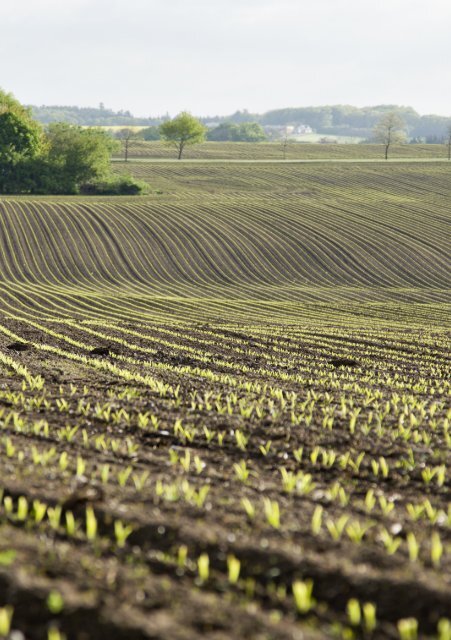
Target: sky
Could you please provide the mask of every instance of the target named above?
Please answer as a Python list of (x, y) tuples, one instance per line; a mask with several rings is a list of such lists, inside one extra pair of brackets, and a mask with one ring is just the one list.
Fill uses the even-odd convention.
[(153, 116), (187, 110), (196, 115), (226, 115), (242, 109), (260, 113), (277, 108), (333, 104), (369, 105), (392, 104), (413, 106), (420, 114), (434, 113), (451, 117), (451, 0), (257, 0), (13, 0), (0, 0), (0, 88), (11, 92), (24, 104), (97, 106), (102, 102), (107, 108), (129, 110), (136, 116)]

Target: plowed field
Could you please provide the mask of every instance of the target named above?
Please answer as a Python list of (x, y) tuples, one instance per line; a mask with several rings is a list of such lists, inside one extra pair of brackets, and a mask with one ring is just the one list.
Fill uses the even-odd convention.
[(451, 637), (451, 515), (450, 450), (449, 215), (451, 203), (450, 167), (445, 163), (285, 165), (134, 163), (127, 167), (152, 185), (150, 196), (130, 198), (4, 198), (0, 208), (0, 635), (18, 638), (224, 639), (381, 638)]

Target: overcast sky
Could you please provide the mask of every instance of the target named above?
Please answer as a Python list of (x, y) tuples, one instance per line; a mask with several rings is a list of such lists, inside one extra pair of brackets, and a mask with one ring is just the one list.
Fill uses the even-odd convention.
[(27, 104), (98, 106), (100, 102), (114, 109), (126, 109), (139, 116), (175, 113), (186, 109), (198, 115), (227, 114), (239, 109), (261, 112), (274, 108), (330, 104), (350, 104), (361, 106), (386, 103), (412, 106), (421, 113), (434, 113), (451, 116), (451, 0), (0, 0), (0, 86)]

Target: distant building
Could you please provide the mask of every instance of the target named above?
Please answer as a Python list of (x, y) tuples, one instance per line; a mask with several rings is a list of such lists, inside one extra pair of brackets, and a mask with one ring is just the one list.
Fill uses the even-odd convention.
[(313, 133), (313, 129), (308, 125), (302, 124), (300, 125), (267, 125), (263, 126), (264, 132), (270, 137), (279, 137), (281, 138), (287, 136), (299, 135), (303, 135)]
[(309, 134), (313, 133), (313, 129), (308, 125), (306, 125), (302, 124), (304, 125), (299, 125), (295, 127), (295, 133), (299, 135)]

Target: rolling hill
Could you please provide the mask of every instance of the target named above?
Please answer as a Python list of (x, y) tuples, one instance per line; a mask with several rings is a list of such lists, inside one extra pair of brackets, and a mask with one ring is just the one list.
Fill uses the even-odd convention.
[(291, 323), (316, 321), (321, 316), (325, 323), (360, 321), (362, 314), (370, 322), (386, 319), (395, 322), (439, 324), (445, 320), (450, 283), (448, 239), (443, 231), (449, 212), (451, 189), (447, 164), (321, 164), (317, 165), (195, 164), (128, 163), (134, 174), (149, 181), (156, 191), (150, 196), (136, 199), (44, 198), (5, 199), (0, 203), (1, 307), (5, 312), (61, 316), (112, 317), (122, 319), (162, 317), (208, 321), (213, 319)]

